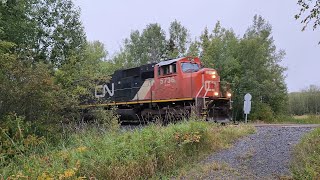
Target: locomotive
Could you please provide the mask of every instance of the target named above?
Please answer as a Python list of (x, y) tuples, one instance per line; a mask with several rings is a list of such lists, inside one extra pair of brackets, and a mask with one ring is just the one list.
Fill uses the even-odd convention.
[(100, 83), (94, 89), (94, 98), (85, 105), (85, 107), (94, 107), (101, 106), (107, 108), (117, 106), (116, 111), (120, 116), (120, 121), (154, 121), (158, 120), (165, 121), (180, 119), (190, 115), (193, 111), (197, 115), (205, 117), (206, 119), (221, 122), (226, 122), (231, 120), (231, 89), (221, 88), (220, 81), (220, 77), (218, 73), (215, 69), (207, 68), (203, 67), (199, 58), (195, 57), (181, 57), (183, 58), (172, 59), (156, 63), (148, 64), (137, 67), (115, 71), (108, 83)]

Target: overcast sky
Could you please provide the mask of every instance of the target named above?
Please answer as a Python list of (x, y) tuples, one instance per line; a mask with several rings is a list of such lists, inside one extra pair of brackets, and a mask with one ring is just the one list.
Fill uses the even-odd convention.
[(125, 38), (129, 36), (131, 31), (136, 29), (141, 30), (149, 23), (159, 23), (163, 29), (167, 31), (170, 23), (176, 19), (182, 23), (190, 32), (192, 39), (199, 36), (206, 26), (211, 30), (219, 19), (223, 27), (232, 28), (240, 37), (244, 34), (246, 30), (252, 23), (254, 14), (262, 15), (273, 27), (273, 35), (277, 49), (282, 49), (286, 51), (286, 55), (281, 64), (287, 67), (286, 76), (286, 81), (289, 92), (298, 91), (312, 84), (320, 85), (320, 46), (317, 44), (320, 39), (320, 28), (314, 32), (309, 27), (309, 31), (301, 32), (302, 25), (294, 19), (294, 15), (299, 11), (297, 0), (270, 0), (266, 1), (256, 0), (246, 0), (238, 1), (226, 0), (222, 1), (210, 0), (160, 0), (156, 1), (148, 0), (74, 0), (75, 4), (81, 8), (81, 19), (85, 28), (86, 33), (89, 40), (98, 40), (104, 43), (108, 51), (111, 55), (118, 51)]

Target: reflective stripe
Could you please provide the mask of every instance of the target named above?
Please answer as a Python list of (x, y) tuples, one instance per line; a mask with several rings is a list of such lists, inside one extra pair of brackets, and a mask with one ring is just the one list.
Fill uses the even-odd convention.
[(175, 99), (161, 100), (152, 100), (138, 101), (122, 102), (113, 102), (102, 104), (94, 104), (84, 105), (80, 105), (81, 108), (94, 107), (110, 106), (113, 105), (122, 105), (139, 104), (150, 103), (167, 102), (180, 101), (193, 100), (193, 98), (183, 98), (179, 99)]

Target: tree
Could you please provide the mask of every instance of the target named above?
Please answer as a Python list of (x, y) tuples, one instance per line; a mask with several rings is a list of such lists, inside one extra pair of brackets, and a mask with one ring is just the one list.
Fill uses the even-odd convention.
[(189, 41), (189, 33), (187, 29), (183, 26), (182, 27), (181, 23), (176, 20), (170, 23), (169, 34), (170, 35), (169, 40), (167, 43), (167, 50), (168, 55), (167, 55), (169, 59), (180, 57), (186, 55), (187, 45)]
[[(306, 30), (304, 29), (309, 25), (307, 24), (311, 23), (314, 31), (320, 24), (320, 0), (314, 0), (316, 1), (310, 0), (298, 0), (298, 4), (301, 8), (300, 7), (300, 12), (297, 14), (295, 16), (296, 19), (302, 19), (301, 22), (303, 25), (303, 26), (302, 30)], [(304, 15), (307, 10), (308, 12), (309, 13), (305, 15), (307, 16), (302, 16)]]
[[(0, 1), (0, 95), (0, 116), (12, 113), (26, 117), (26, 120), (32, 121), (41, 120), (61, 120), (68, 117), (70, 108), (74, 113), (79, 110), (75, 108), (79, 105), (79, 97), (85, 89), (82, 85), (89, 84), (91, 79), (86, 80), (86, 78), (91, 77), (91, 73), (95, 74), (104, 72), (105, 66), (97, 61), (93, 61), (105, 55), (102, 45), (98, 43), (87, 45), (86, 39), (80, 19), (80, 12), (73, 4), (71, 0), (46, 1), (42, 0), (10, 0), (10, 1)], [(67, 78), (62, 80), (61, 77)]]
[(0, 39), (4, 41), (12, 42), (16, 44), (15, 50), (20, 54), (20, 57), (33, 62), (44, 62), (56, 68), (67, 62), (67, 56), (74, 54), (80, 54), (83, 50), (86, 39), (80, 19), (80, 12), (75, 7), (71, 0), (46, 1), (42, 0), (33, 0), (29, 1), (23, 0), (12, 0), (8, 1), (4, 1), (0, 3), (1, 20), (0, 21)]
[(197, 40), (196, 38), (195, 40), (191, 42), (189, 47), (188, 49), (187, 56), (196, 57), (198, 57), (200, 54), (200, 45), (198, 41)]
[(40, 63), (34, 65), (29, 62), (19, 60), (18, 55), (11, 51), (16, 44), (2, 41), (0, 43), (0, 107), (0, 119), (4, 116), (10, 113), (15, 113), (20, 116), (25, 116), (26, 120), (33, 121), (54, 120), (60, 110), (60, 105), (57, 100), (57, 98), (59, 87), (54, 84), (54, 80), (51, 74), (49, 73), (47, 65)]
[(78, 116), (78, 108), (80, 104), (93, 97), (92, 93), (97, 81), (107, 82), (111, 78), (107, 75), (110, 73), (106, 57), (108, 53), (105, 49), (103, 44), (97, 40), (93, 42), (88, 42), (85, 47), (85, 49), (81, 58), (77, 56), (70, 56), (67, 64), (63, 64), (55, 73), (55, 77), (56, 83), (62, 87), (61, 91), (63, 94), (64, 103), (61, 104), (64, 106), (65, 111), (61, 113), (65, 116), (69, 116), (70, 112), (74, 116)]
[(125, 39), (124, 43), (124, 47), (120, 51), (120, 52), (116, 54), (112, 61), (118, 68), (129, 67), (135, 67), (143, 64), (160, 62), (164, 57), (166, 45), (166, 38), (165, 33), (162, 29), (160, 25), (155, 23), (156, 24), (148, 24), (146, 28), (141, 32), (137, 30), (131, 32), (130, 37)]
[(162, 61), (160, 60), (164, 59), (162, 57), (164, 53), (165, 49), (166, 42), (165, 37), (165, 33), (164, 31), (159, 24), (149, 24), (143, 31), (142, 35), (141, 36), (142, 43), (143, 45), (146, 49), (143, 54), (143, 58), (141, 62), (143, 64)]
[(315, 85), (310, 85), (309, 87), (299, 92), (291, 93), (289, 95), (289, 112), (294, 115), (316, 114), (319, 114), (320, 110), (320, 87)]

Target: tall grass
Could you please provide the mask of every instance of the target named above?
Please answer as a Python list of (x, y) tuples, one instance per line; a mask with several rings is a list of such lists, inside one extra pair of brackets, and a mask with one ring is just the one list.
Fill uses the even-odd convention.
[(304, 115), (302, 116), (281, 116), (274, 119), (275, 120), (270, 123), (287, 123), (304, 124), (320, 124), (320, 116), (318, 115)]
[(304, 136), (300, 142), (296, 146), (294, 150), (294, 158), (291, 163), (291, 171), (292, 169), (294, 179), (320, 179), (320, 128), (316, 129), (310, 133)]
[(48, 144), (39, 154), (39, 151), (32, 153), (28, 156), (17, 156), (7, 165), (0, 170), (0, 174), (6, 178), (37, 178), (41, 179), (52, 178), (56, 179), (77, 178), (119, 179), (145, 179), (172, 173), (176, 169), (196, 160), (204, 154), (224, 148), (229, 147), (235, 139), (254, 132), (254, 127), (244, 125), (234, 126), (220, 126), (216, 124), (200, 121), (188, 121), (166, 126), (151, 125), (144, 128), (131, 131), (121, 132), (104, 132), (92, 130), (74, 134), (67, 140), (57, 147), (53, 147)]

